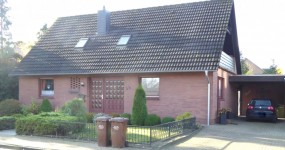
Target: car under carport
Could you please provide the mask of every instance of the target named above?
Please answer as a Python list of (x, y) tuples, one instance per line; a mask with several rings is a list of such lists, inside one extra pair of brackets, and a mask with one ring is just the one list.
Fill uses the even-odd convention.
[(277, 106), (279, 113), (279, 119), (280, 117), (284, 118), (285, 114), (284, 115), (285, 95), (285, 76), (283, 75), (236, 75), (234, 76), (230, 76), (229, 81), (229, 82), (239, 90), (239, 105), (240, 115), (245, 115), (247, 107), (248, 102), (252, 99), (255, 98), (266, 98), (271, 99), (275, 106)]

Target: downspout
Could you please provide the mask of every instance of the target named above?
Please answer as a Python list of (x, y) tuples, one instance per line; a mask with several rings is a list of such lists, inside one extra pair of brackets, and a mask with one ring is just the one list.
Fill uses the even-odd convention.
[(208, 70), (205, 70), (205, 75), (208, 82), (208, 94), (207, 105), (208, 103), (207, 108), (208, 108), (207, 111), (207, 126), (211, 125), (210, 124), (210, 80), (208, 74)]

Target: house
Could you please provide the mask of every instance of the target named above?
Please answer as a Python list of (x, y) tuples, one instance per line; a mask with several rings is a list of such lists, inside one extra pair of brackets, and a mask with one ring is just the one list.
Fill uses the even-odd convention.
[(68, 101), (75, 97), (83, 98), (90, 112), (119, 113), (131, 113), (134, 94), (138, 85), (142, 84), (146, 92), (148, 112), (156, 114), (161, 117), (170, 116), (174, 117), (179, 114), (186, 112), (190, 112), (197, 118), (197, 122), (205, 124), (215, 123), (220, 108), (231, 108), (233, 112), (237, 114), (237, 90), (229, 84), (228, 78), (241, 72), (235, 17), (234, 2), (230, 0), (214, 0), (207, 1), (139, 9), (109, 12), (104, 9), (95, 14), (91, 14), (58, 18), (45, 36), (39, 41), (11, 74), (19, 77), (19, 99), (24, 104), (28, 104), (33, 100), (40, 101), (44, 98), (48, 98), (54, 107), (58, 108)]
[(245, 58), (244, 61), (246, 65), (247, 65), (249, 70), (248, 69), (248, 74), (253, 75), (259, 75), (263, 74), (264, 70), (262, 69), (250, 60), (247, 58)]

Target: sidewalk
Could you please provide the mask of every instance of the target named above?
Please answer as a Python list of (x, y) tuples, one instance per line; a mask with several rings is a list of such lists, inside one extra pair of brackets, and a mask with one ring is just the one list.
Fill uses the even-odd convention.
[[(10, 146), (14, 149), (25, 148), (25, 150), (29, 149), (34, 150), (42, 149), (49, 150), (79, 150), (77, 149), (84, 150), (101, 150), (105, 149), (112, 150), (117, 148), (107, 147), (98, 147), (97, 142), (91, 141), (90, 142), (74, 140), (64, 139), (49, 138), (32, 136), (20, 136), (16, 135), (14, 130), (6, 130), (4, 131), (0, 131), (0, 149), (2, 148), (6, 148), (7, 146), (11, 147)], [(126, 147), (128, 148), (123, 148), (126, 149), (134, 149), (136, 148)]]

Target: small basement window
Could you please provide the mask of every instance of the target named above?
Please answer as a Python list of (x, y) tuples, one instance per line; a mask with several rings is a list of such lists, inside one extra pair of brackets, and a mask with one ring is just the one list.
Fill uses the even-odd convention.
[(123, 46), (127, 44), (131, 36), (132, 35), (122, 35), (117, 44), (119, 46)]
[(86, 44), (88, 42), (89, 38), (81, 38), (76, 45), (75, 48), (83, 48)]

